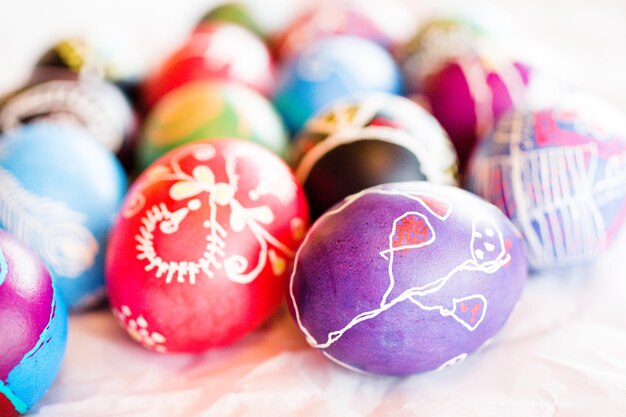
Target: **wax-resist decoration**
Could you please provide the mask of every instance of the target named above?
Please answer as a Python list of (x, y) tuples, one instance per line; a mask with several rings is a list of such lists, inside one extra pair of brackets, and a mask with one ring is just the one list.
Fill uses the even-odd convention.
[(154, 331), (150, 331), (149, 324), (142, 315), (134, 316), (132, 312), (128, 306), (122, 305), (119, 310), (117, 308), (113, 308), (113, 312), (120, 325), (122, 325), (133, 339), (141, 344), (148, 349), (161, 353), (167, 353), (167, 348), (163, 345), (168, 341), (165, 337), (159, 333)]
[(2, 359), (0, 363), (0, 414), (4, 417), (16, 416), (25, 412), (41, 399), (56, 378), (64, 355), (67, 337), (67, 311), (54, 286), (49, 273), (40, 259), (13, 236), (0, 229), (0, 350)]
[(395, 181), (424, 180), (446, 184), (457, 184), (457, 159), (452, 145), (445, 132), (433, 117), (415, 103), (403, 97), (388, 94), (376, 93), (340, 100), (311, 119), (301, 133), (295, 143), (292, 157), (298, 179), (303, 185), (308, 198), (313, 216), (317, 217), (334, 204), (347, 196), (372, 186)]
[(99, 249), (99, 245), (96, 239), (85, 224), (86, 216), (82, 213), (69, 208), (63, 201), (55, 200), (33, 193), (26, 189), (14, 175), (0, 166), (0, 183), (2, 187), (0, 191), (0, 221), (4, 227), (24, 239), (34, 248), (39, 248), (39, 254), (54, 273), (72, 278), (78, 277), (94, 265), (96, 255)]
[(113, 230), (108, 248), (106, 269), (108, 293), (116, 316), (133, 337), (143, 345), (158, 352), (174, 351), (195, 352), (230, 343), (251, 331), (268, 318), (282, 300), (286, 276), (297, 245), (301, 240), (308, 221), (308, 210), (303, 192), (286, 165), (268, 151), (254, 144), (240, 140), (214, 139), (186, 145), (169, 153), (149, 167), (138, 179), (131, 189), (122, 208), (120, 220)]
[(24, 127), (0, 138), (0, 226), (13, 234), (32, 248), (46, 263), (63, 298), (71, 309), (85, 308), (102, 301), (104, 282), (103, 268), (106, 239), (114, 216), (119, 208), (126, 186), (126, 180), (122, 168), (112, 153), (95, 142), (85, 131), (46, 123), (36, 123)]
[(189, 82), (201, 80), (227, 80), (243, 84), (261, 94), (268, 96), (273, 93), (275, 86), (275, 67), (270, 52), (261, 39), (243, 27), (233, 24), (212, 22), (214, 23), (204, 23), (197, 27), (185, 43), (166, 60), (146, 81), (143, 88), (144, 100), (148, 107), (152, 107), (169, 92)]
[(33, 121), (48, 122), (83, 128), (89, 132), (91, 137), (112, 151), (119, 152), (135, 134), (136, 123), (132, 109), (122, 93), (114, 86), (102, 80), (53, 79), (25, 87), (5, 97), (0, 108), (0, 131), (8, 132)]
[(202, 139), (228, 137), (247, 139), (260, 144), (280, 155), (284, 154), (288, 141), (285, 128), (279, 116), (268, 101), (261, 95), (243, 86), (226, 82), (197, 81), (176, 89), (166, 96), (149, 114), (138, 147), (139, 167), (144, 169), (158, 158), (167, 152), (181, 145)]
[(296, 255), (289, 287), (290, 308), (299, 327), (312, 347), (322, 350), (325, 356), (351, 369), (375, 373), (402, 375), (445, 367), (460, 361), (484, 344), (503, 326), (519, 297), (527, 275), (527, 266), (519, 233), (499, 210), (466, 192), (452, 187), (421, 182), (408, 182), (373, 187), (348, 197), (328, 211), (313, 225)]
[(400, 60), (408, 91), (424, 95), (433, 114), (448, 133), (456, 149), (463, 170), (478, 139), (490, 131), (501, 116), (510, 109), (520, 108), (526, 104), (531, 73), (530, 67), (511, 56), (509, 52), (495, 42), (496, 36), (489, 35), (489, 31), (470, 19), (444, 18), (429, 21), (406, 46), (402, 52)]
[(307, 119), (337, 99), (356, 94), (378, 92), (400, 94), (403, 90), (402, 78), (398, 67), (388, 52), (373, 42), (351, 36), (335, 36), (312, 43), (282, 66), (279, 77), (279, 85), (273, 101), (291, 132), (298, 132), (304, 125)]
[(555, 107), (531, 112), (516, 112), (503, 117), (492, 134), (481, 143), (474, 156), (469, 170), (468, 185), (471, 190), (501, 208), (523, 233), (531, 267), (537, 269), (575, 265), (597, 258), (611, 243), (623, 224), (626, 210), (626, 122), (615, 110), (590, 98), (586, 97), (565, 100)]

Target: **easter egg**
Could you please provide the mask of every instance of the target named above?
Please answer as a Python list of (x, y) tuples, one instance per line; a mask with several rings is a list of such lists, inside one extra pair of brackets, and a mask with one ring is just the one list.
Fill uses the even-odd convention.
[(84, 40), (80, 38), (69, 38), (60, 41), (43, 53), (36, 63), (31, 76), (29, 84), (36, 84), (54, 79), (77, 79), (81, 77), (98, 77), (102, 78), (106, 76), (110, 68), (98, 55), (91, 46)]
[(414, 91), (419, 89), (426, 78), (434, 73), (438, 72), (448, 61), (464, 56), (480, 54), (480, 50), (485, 49), (490, 38), (494, 36), (488, 29), (474, 19), (468, 16), (447, 16), (431, 19), (424, 23), (413, 37), (405, 44), (400, 52), (400, 58), (402, 69), (406, 75), (406, 82), (407, 88)]
[(112, 232), (107, 252), (106, 268), (107, 288), (112, 308), (120, 323), (134, 339), (147, 348), (159, 352), (199, 352), (212, 347), (229, 344), (255, 329), (271, 315), (282, 301), (290, 262), (307, 226), (308, 210), (303, 192), (287, 166), (275, 155), (254, 143), (233, 139), (214, 139), (185, 145), (167, 154), (150, 166), (133, 184), (123, 204), (119, 220)]
[(281, 120), (269, 101), (254, 91), (235, 83), (198, 81), (179, 88), (164, 97), (148, 116), (139, 143), (137, 150), (140, 168), (144, 169), (159, 157), (178, 146), (201, 139), (209, 138), (230, 137), (248, 139), (264, 146), (280, 155), (284, 153), (288, 143), (287, 133)]
[(373, 187), (348, 197), (328, 211), (311, 227), (296, 255), (289, 286), (290, 309), (307, 342), (333, 361), (353, 370), (379, 374), (403, 375), (443, 368), (461, 361), (491, 340), (505, 323), (518, 300), (527, 276), (527, 265), (519, 234), (506, 217), (495, 207), (461, 189), (424, 182), (405, 182)]
[(235, 24), (243, 27), (252, 32), (262, 39), (266, 36), (263, 30), (256, 21), (251, 10), (250, 11), (246, 5), (236, 2), (228, 2), (219, 5), (207, 12), (200, 20), (199, 25), (203, 25), (207, 23), (211, 23), (218, 22)]
[(238, 25), (223, 23), (206, 23), (197, 27), (184, 44), (177, 50), (146, 80), (143, 90), (145, 104), (151, 108), (168, 92), (191, 81), (220, 79), (232, 81), (243, 84), (264, 95), (269, 95), (273, 92), (275, 84), (273, 59), (266, 45), (253, 33)]
[(572, 95), (554, 106), (533, 111), (519, 111), (504, 116), (497, 125), (495, 131), (480, 143), (470, 163), (468, 182), (469, 189), (501, 208), (512, 220), (523, 234), (531, 266), (536, 270), (577, 265), (597, 258), (612, 242), (623, 224), (626, 213), (626, 121), (615, 109), (590, 97)]
[(415, 103), (405, 98), (389, 94), (376, 93), (340, 100), (310, 120), (295, 143), (293, 160), (298, 180), (303, 185), (309, 201), (313, 218), (317, 217), (333, 205), (349, 195), (373, 186), (396, 181), (426, 180), (447, 184), (457, 184), (457, 159), (453, 148), (445, 132), (433, 117)]
[(68, 318), (67, 310), (52, 282), (50, 275), (45, 266), (34, 253), (6, 231), (0, 230), (0, 353), (0, 416), (9, 417), (24, 413), (41, 398), (52, 384), (60, 369), (66, 347)]
[(409, 91), (421, 94), (426, 97), (432, 113), (448, 133), (457, 151), (462, 169), (463, 169), (478, 139), (491, 130), (501, 115), (510, 109), (524, 107), (527, 99), (527, 87), (530, 81), (531, 71), (529, 67), (505, 53), (502, 48), (494, 44), (481, 26), (470, 21), (441, 19), (433, 21), (426, 25), (408, 45), (402, 53), (401, 64)]
[(104, 252), (107, 237), (112, 221), (118, 210), (125, 191), (126, 181), (122, 168), (112, 153), (100, 145), (83, 130), (43, 123), (33, 123), (0, 138), (0, 228), (6, 229), (33, 249), (47, 265), (61, 295), (70, 309), (82, 309), (101, 301), (104, 295)]
[(296, 132), (300, 130), (308, 118), (337, 99), (354, 94), (378, 92), (400, 94), (403, 89), (400, 71), (389, 53), (373, 42), (351, 36), (337, 36), (318, 41), (305, 48), (302, 52), (286, 62), (280, 72), (277, 92), (274, 98), (275, 106), (292, 132)]
[(320, 4), (300, 14), (291, 24), (274, 38), (274, 50), (281, 59), (287, 59), (297, 53), (310, 44), (323, 38), (339, 35), (350, 35), (366, 39), (374, 42), (385, 48), (391, 48), (404, 37), (408, 27), (412, 27), (408, 21), (408, 14), (403, 4), (397, 1), (387, 1), (383, 3), (376, 1), (366, 1), (335, 2), (328, 2)]
[[(118, 152), (129, 143), (136, 130), (136, 122), (134, 114), (124, 95), (114, 85), (99, 79), (52, 79), (44, 82), (28, 85), (4, 98), (0, 107), (0, 131), (6, 132), (35, 121), (43, 121), (83, 128), (90, 133), (89, 138), (97, 141), (114, 152)], [(65, 74), (72, 76), (70, 72), (64, 70)]]

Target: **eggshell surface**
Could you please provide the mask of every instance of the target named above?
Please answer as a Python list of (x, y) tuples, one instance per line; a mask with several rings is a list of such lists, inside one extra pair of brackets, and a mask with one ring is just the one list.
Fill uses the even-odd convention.
[(405, 98), (390, 94), (377, 93), (363, 95), (338, 101), (312, 118), (298, 137), (294, 145), (293, 161), (298, 179), (304, 186), (313, 216), (317, 217), (334, 204), (349, 195), (373, 186), (396, 181), (426, 180), (447, 184), (457, 184), (457, 161), (454, 149), (446, 133), (433, 117), (415, 103)]
[(531, 266), (536, 270), (577, 265), (595, 259), (609, 247), (622, 227), (626, 216), (626, 122), (623, 116), (601, 101), (586, 96), (566, 97), (557, 106), (533, 111), (519, 111), (503, 117), (492, 134), (483, 140), (473, 156), (469, 171), (468, 188), (499, 207), (509, 216), (523, 234)]
[(384, 374), (403, 375), (446, 367), (463, 359), (489, 341), (505, 323), (520, 295), (527, 276), (527, 265), (518, 232), (497, 208), (458, 188), (421, 182), (406, 182), (373, 187), (348, 197), (323, 215), (311, 228), (296, 255), (289, 288), (289, 302), (296, 322), (310, 344), (330, 359), (353, 370)]
[(107, 288), (114, 313), (132, 337), (146, 347), (158, 352), (199, 352), (215, 346), (229, 344), (253, 330), (270, 316), (282, 300), (289, 265), (297, 245), (303, 237), (308, 221), (308, 208), (302, 191), (289, 169), (279, 158), (257, 145), (241, 140), (214, 139), (186, 145), (167, 154), (152, 165), (137, 179), (125, 200), (119, 221), (112, 232), (106, 261)]
[(126, 187), (126, 179), (122, 167), (111, 152), (92, 139), (85, 130), (44, 123), (36, 123), (24, 127), (0, 138), (0, 226), (15, 235), (35, 251), (48, 267), (55, 283), (69, 308), (75, 310), (89, 307), (103, 300), (104, 294), (104, 251), (109, 230), (121, 203)]
[(46, 267), (37, 256), (14, 237), (5, 231), (0, 230), (0, 352), (0, 415), (8, 417), (24, 413), (38, 401), (52, 384), (61, 366), (67, 341), (67, 311), (63, 302), (59, 298)]

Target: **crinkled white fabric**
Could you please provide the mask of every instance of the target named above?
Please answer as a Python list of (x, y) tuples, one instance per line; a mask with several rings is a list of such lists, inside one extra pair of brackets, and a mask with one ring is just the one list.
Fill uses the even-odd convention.
[(591, 267), (566, 272), (537, 275), (530, 278), (520, 301), (508, 323), (491, 345), (459, 364), (446, 370), (403, 378), (361, 375), (339, 367), (308, 346), (284, 309), (264, 327), (233, 346), (197, 355), (159, 355), (146, 350), (129, 338), (107, 310), (71, 317), (67, 356), (58, 380), (43, 400), (30, 413), (39, 417), (110, 416), (196, 417), (281, 416), (291, 417), (432, 416), (585, 417), (589, 416), (622, 417), (626, 415), (626, 271), (623, 265), (626, 239), (622, 241)]

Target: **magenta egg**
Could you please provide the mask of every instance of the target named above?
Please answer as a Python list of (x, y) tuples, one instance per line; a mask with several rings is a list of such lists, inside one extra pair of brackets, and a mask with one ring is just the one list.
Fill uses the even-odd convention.
[(471, 19), (443, 18), (429, 21), (406, 46), (400, 55), (401, 65), (409, 92), (425, 96), (433, 114), (448, 133), (457, 151), (462, 171), (478, 139), (491, 130), (501, 115), (509, 109), (521, 107), (526, 104), (528, 86), (531, 74), (530, 67), (516, 59), (493, 40), (498, 37)]
[(0, 400), (0, 416), (7, 417), (24, 413), (41, 398), (52, 384), (61, 366), (67, 341), (67, 310), (53, 285), (49, 272), (39, 258), (13, 236), (0, 229)]

